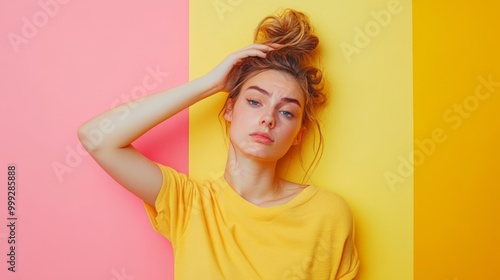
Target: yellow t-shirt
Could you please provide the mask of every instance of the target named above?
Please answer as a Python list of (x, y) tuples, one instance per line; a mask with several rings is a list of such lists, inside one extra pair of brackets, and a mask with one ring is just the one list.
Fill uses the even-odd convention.
[(263, 208), (246, 201), (231, 188), (222, 176), (209, 181), (197, 182), (170, 168), (159, 164), (163, 175), (163, 183), (154, 207), (145, 203), (148, 215), (155, 230), (171, 241), (174, 253), (175, 278), (183, 280), (219, 280), (226, 279), (230, 280), (261, 279), (269, 280), (330, 279), (353, 279), (358, 270), (359, 262), (355, 246), (353, 242), (354, 228), (352, 216), (348, 206), (342, 198), (333, 192), (312, 186), (308, 186), (289, 202), (281, 205)]

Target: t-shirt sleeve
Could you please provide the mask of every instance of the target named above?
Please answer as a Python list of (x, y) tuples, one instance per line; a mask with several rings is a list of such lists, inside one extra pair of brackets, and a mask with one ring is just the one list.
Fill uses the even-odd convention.
[(169, 167), (157, 163), (161, 170), (163, 179), (161, 188), (155, 202), (154, 206), (144, 202), (147, 214), (154, 229), (175, 244), (178, 239), (181, 238), (186, 228), (189, 223), (195, 202), (198, 196), (198, 189), (196, 183), (185, 174), (180, 173)]
[(352, 229), (345, 242), (343, 250), (341, 259), (335, 280), (350, 280), (354, 279), (358, 271), (360, 262), (359, 261), (358, 255), (356, 247), (354, 243), (354, 223), (352, 223)]

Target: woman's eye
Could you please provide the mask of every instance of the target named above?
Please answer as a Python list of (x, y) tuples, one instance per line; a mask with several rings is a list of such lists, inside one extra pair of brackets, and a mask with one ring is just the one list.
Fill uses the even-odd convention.
[(280, 111), (285, 117), (290, 118), (294, 117), (295, 116), (291, 113), (287, 111)]
[(248, 103), (252, 106), (257, 106), (261, 104), (257, 101), (249, 99), (247, 99)]

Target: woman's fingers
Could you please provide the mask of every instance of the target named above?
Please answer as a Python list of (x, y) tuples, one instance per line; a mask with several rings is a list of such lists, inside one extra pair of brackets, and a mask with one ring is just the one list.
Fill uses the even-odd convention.
[(279, 44), (275, 43), (267, 45), (268, 44), (257, 44), (257, 43), (248, 46), (234, 53), (236, 55), (241, 59), (247, 57), (252, 56), (265, 57), (267, 52), (283, 47), (284, 45)]
[(227, 80), (227, 76), (233, 67), (239, 63), (244, 59), (248, 57), (258, 57), (265, 58), (267, 53), (268, 52), (277, 49), (283, 46), (279, 44), (252, 44), (232, 53), (229, 55), (211, 71), (207, 73), (207, 77), (212, 80), (216, 90), (217, 91), (224, 88), (226, 85)]
[(268, 45), (274, 49), (278, 49), (286, 45), (276, 43), (272, 43)]
[(281, 47), (281, 45), (277, 44), (269, 44), (271, 45), (263, 44), (259, 44), (255, 43), (255, 44), (250, 45), (240, 50), (257, 49), (263, 51), (267, 51), (265, 52)]
[(244, 58), (252, 56), (262, 57), (262, 58), (266, 56), (266, 52), (269, 50), (263, 50), (256, 48), (250, 48), (246, 49), (243, 49), (237, 52), (233, 53), (234, 59), (235, 57), (238, 61)]

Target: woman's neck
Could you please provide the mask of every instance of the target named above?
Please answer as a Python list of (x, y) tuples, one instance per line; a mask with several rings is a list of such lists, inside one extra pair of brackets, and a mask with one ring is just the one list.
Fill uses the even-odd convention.
[(269, 162), (261, 161), (238, 154), (230, 151), (226, 165), (224, 176), (229, 185), (241, 196), (246, 200), (250, 202), (258, 205), (274, 199), (279, 196), (280, 188), (280, 179), (276, 174), (276, 162)]

